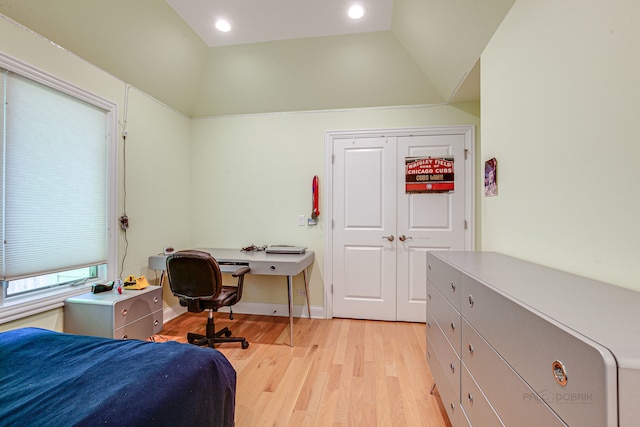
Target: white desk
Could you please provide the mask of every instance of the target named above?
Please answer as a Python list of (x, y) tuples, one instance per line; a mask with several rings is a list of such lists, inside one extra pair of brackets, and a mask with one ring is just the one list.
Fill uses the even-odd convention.
[[(268, 254), (264, 251), (253, 251), (247, 252), (236, 249), (202, 248), (194, 249), (210, 253), (218, 262), (223, 272), (231, 273), (241, 266), (248, 266), (251, 271), (247, 274), (266, 275), (278, 275), (287, 277), (290, 342), (291, 347), (294, 343), (293, 336), (293, 277), (302, 272), (304, 275), (304, 279), (309, 318), (311, 317), (310, 308), (308, 282), (307, 267), (314, 262), (314, 251), (307, 251), (303, 254)], [(148, 261), (149, 269), (156, 270), (162, 270), (161, 284), (163, 280), (166, 267), (166, 256), (161, 254), (150, 256)]]

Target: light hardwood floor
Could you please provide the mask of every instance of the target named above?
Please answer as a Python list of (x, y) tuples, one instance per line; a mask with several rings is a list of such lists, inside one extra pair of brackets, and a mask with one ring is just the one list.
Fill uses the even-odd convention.
[[(216, 329), (229, 325), (234, 335), (243, 336), (250, 342), (249, 348), (243, 351), (238, 343), (227, 343), (216, 346), (228, 359), (237, 371), (236, 427), (259, 426), (426, 426), (433, 427), (450, 426), (437, 393), (429, 394), (433, 381), (426, 363), (425, 325), (417, 323), (387, 322), (344, 319), (295, 319), (293, 348), (289, 346), (288, 318), (235, 314), (232, 322), (225, 313), (215, 313)], [(156, 339), (166, 339), (186, 342), (187, 331), (203, 333), (207, 313), (195, 314), (187, 313), (167, 323)]]

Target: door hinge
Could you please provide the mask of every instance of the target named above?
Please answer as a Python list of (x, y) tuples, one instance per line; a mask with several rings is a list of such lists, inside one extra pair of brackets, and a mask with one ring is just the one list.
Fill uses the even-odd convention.
[(331, 293), (332, 295), (334, 291), (333, 284), (331, 284)]
[(467, 160), (469, 151), (468, 149), (464, 149), (464, 159)]
[(468, 223), (467, 220), (464, 220), (464, 228), (466, 231), (468, 227)]

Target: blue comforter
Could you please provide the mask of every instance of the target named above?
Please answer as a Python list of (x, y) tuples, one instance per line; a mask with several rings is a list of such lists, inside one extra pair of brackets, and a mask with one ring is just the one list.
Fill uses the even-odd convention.
[(133, 340), (125, 341), (67, 334), (32, 328), (27, 328), (0, 333), (0, 424), (4, 426), (200, 426), (234, 426), (236, 371), (218, 350), (173, 342), (156, 343)]

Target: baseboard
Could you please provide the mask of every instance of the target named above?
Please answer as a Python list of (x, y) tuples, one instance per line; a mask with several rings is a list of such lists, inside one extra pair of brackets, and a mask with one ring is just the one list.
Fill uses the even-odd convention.
[[(240, 302), (232, 307), (234, 313), (276, 316), (289, 317), (288, 305), (284, 304), (252, 303), (253, 302)], [(187, 308), (180, 306), (173, 306), (163, 310), (163, 324), (186, 312)], [(299, 318), (303, 317), (308, 319), (308, 310), (306, 305), (293, 305), (293, 316)], [(324, 310), (322, 306), (311, 306), (311, 318), (324, 318)], [(219, 312), (229, 312), (228, 307), (223, 307)]]

